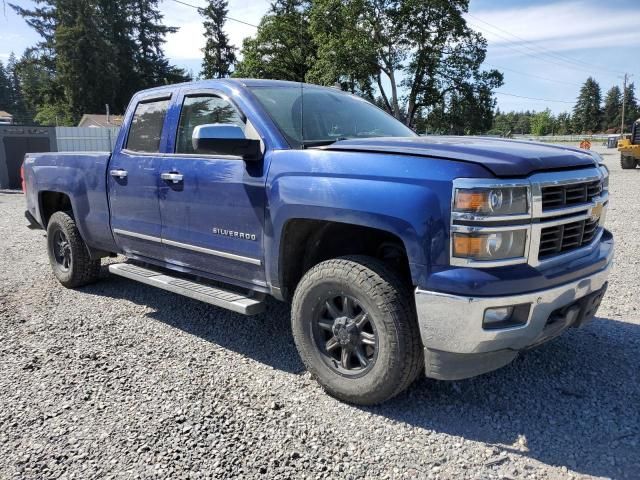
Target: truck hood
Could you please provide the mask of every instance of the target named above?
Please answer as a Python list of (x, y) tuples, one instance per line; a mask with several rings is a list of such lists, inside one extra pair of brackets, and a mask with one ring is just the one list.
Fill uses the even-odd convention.
[(469, 162), (484, 166), (495, 175), (501, 177), (514, 177), (525, 176), (537, 171), (597, 166), (596, 154), (575, 148), (544, 144), (529, 141), (509, 140), (484, 137), (426, 136), (428, 137), (385, 137), (342, 140), (325, 147), (319, 147), (325, 150), (352, 151), (361, 151), (412, 155)]

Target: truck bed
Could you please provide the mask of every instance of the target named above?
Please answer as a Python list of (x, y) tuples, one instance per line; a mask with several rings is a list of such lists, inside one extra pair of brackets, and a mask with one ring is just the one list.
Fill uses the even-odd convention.
[(26, 155), (23, 167), (28, 211), (41, 226), (45, 227), (48, 216), (47, 212), (41, 210), (43, 195), (65, 195), (70, 201), (78, 227), (87, 245), (97, 250), (112, 251), (116, 249), (110, 228), (109, 209), (107, 196), (106, 171), (111, 152), (74, 152), (72, 153), (31, 153)]

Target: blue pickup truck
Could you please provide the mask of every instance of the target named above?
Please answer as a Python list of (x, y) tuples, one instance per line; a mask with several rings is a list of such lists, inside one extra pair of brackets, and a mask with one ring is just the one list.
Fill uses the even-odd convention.
[(593, 318), (605, 291), (613, 256), (613, 236), (603, 227), (608, 203), (608, 171), (596, 153), (529, 142), (467, 137), (421, 137), (364, 99), (331, 88), (281, 81), (220, 79), (163, 87), (140, 92), (132, 99), (113, 153), (28, 153), (22, 169), (30, 227), (46, 229), (48, 253), (54, 274), (65, 287), (76, 288), (98, 279), (103, 257), (125, 255), (127, 261), (108, 265), (110, 273), (246, 315), (262, 312), (267, 294), (291, 304), (292, 334), (304, 364), (326, 391), (340, 399), (357, 404), (378, 404), (399, 393), (421, 374), (446, 381), (471, 377), (506, 365), (521, 353)]

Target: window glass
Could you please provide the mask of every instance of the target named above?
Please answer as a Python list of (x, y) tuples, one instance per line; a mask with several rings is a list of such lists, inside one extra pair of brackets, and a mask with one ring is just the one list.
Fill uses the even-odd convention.
[(332, 89), (304, 86), (302, 87), (253, 87), (251, 90), (293, 147), (298, 147), (329, 144), (341, 139), (375, 137), (409, 137), (417, 134), (390, 115), (362, 98)]
[(241, 116), (231, 103), (217, 96), (194, 96), (185, 98), (183, 103), (177, 135), (176, 148), (176, 153), (182, 153), (191, 154), (196, 153), (193, 148), (192, 143), (192, 137), (193, 131), (197, 126), (207, 124), (217, 124), (236, 125), (245, 130), (245, 124)]
[(163, 125), (169, 102), (169, 99), (164, 100), (141, 103), (137, 105), (130, 127), (126, 148), (133, 151), (151, 153), (155, 153), (159, 152), (160, 142)]

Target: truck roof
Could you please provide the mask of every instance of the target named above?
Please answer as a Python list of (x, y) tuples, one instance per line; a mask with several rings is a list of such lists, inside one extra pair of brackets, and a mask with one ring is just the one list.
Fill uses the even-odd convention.
[(137, 93), (150, 93), (176, 89), (186, 86), (201, 88), (214, 87), (221, 84), (234, 85), (245, 87), (263, 86), (282, 87), (288, 86), (297, 87), (304, 86), (310, 88), (334, 88), (300, 82), (279, 80), (263, 79), (231, 78), (224, 78), (222, 79), (207, 79), (161, 86), (143, 90)]

